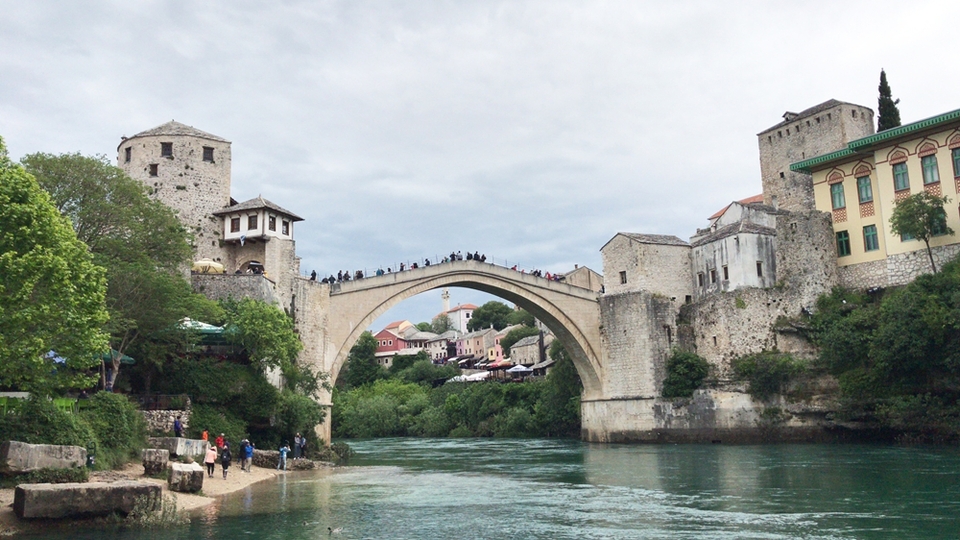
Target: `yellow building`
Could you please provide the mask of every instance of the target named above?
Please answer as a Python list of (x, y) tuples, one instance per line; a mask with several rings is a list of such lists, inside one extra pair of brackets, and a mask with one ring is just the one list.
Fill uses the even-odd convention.
[[(960, 109), (851, 141), (844, 149), (792, 164), (790, 170), (812, 175), (816, 208), (832, 214), (836, 240), (840, 283), (845, 286), (856, 288), (882, 287), (907, 283), (920, 274), (930, 272), (930, 265), (924, 243), (919, 240), (900, 237), (891, 233), (889, 219), (897, 202), (922, 190), (950, 199), (945, 206), (946, 224), (956, 231), (960, 230)], [(960, 238), (954, 234), (935, 237), (930, 242), (938, 266), (960, 253)]]

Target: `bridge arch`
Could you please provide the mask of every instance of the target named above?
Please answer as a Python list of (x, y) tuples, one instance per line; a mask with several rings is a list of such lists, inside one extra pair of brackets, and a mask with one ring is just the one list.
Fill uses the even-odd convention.
[(584, 398), (600, 394), (602, 390), (600, 341), (599, 336), (600, 317), (597, 292), (477, 261), (457, 261), (331, 285), (328, 321), (328, 342), (332, 356), (327, 358), (331, 380), (335, 382), (353, 346), (362, 334), (377, 318), (402, 301), (427, 291), (452, 286), (474, 289), (508, 300), (528, 311), (547, 326), (568, 351), (584, 385)]

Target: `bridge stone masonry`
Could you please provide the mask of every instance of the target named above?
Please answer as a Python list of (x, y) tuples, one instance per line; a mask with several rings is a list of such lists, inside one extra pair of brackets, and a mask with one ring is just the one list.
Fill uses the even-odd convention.
[[(365, 330), (381, 315), (402, 301), (427, 291), (444, 287), (455, 286), (483, 291), (512, 302), (528, 311), (550, 328), (568, 351), (583, 382), (583, 399), (601, 399), (605, 398), (604, 364), (598, 292), (479, 261), (454, 261), (346, 282), (330, 284), (304, 279), (297, 280), (292, 301), (294, 315), (304, 346), (301, 358), (314, 367), (330, 374), (331, 380), (335, 382), (353, 346)], [(327, 423), (320, 435), (330, 441), (330, 427)], [(329, 394), (320, 399), (330, 406)]]

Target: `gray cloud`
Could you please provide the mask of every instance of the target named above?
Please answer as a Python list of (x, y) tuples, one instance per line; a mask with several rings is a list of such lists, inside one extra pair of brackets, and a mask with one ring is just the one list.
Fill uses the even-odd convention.
[[(957, 71), (946, 68), (960, 6), (936, 1), (898, 2), (520, 2), (82, 2), (0, 0), (5, 25), (0, 40), (0, 128), (14, 157), (35, 151), (113, 154), (120, 138), (174, 119), (233, 140), (233, 193), (240, 200), (261, 194), (307, 218), (296, 230), (303, 268), (322, 272), (384, 266), (467, 248), (554, 272), (582, 263), (601, 271), (598, 249), (618, 230), (689, 236), (716, 208), (760, 191), (756, 133), (778, 121), (784, 110), (799, 110), (832, 97), (874, 106), (880, 67), (886, 68), (906, 122), (956, 108)], [(411, 307), (415, 320), (437, 311)]]

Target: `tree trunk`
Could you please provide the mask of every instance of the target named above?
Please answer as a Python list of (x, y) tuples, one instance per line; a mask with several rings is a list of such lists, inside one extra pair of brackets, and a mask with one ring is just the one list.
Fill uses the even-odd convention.
[(934, 274), (936, 274), (937, 270), (929, 243), (929, 240), (925, 240), (926, 247), (929, 259), (930, 260), (932, 269)]

